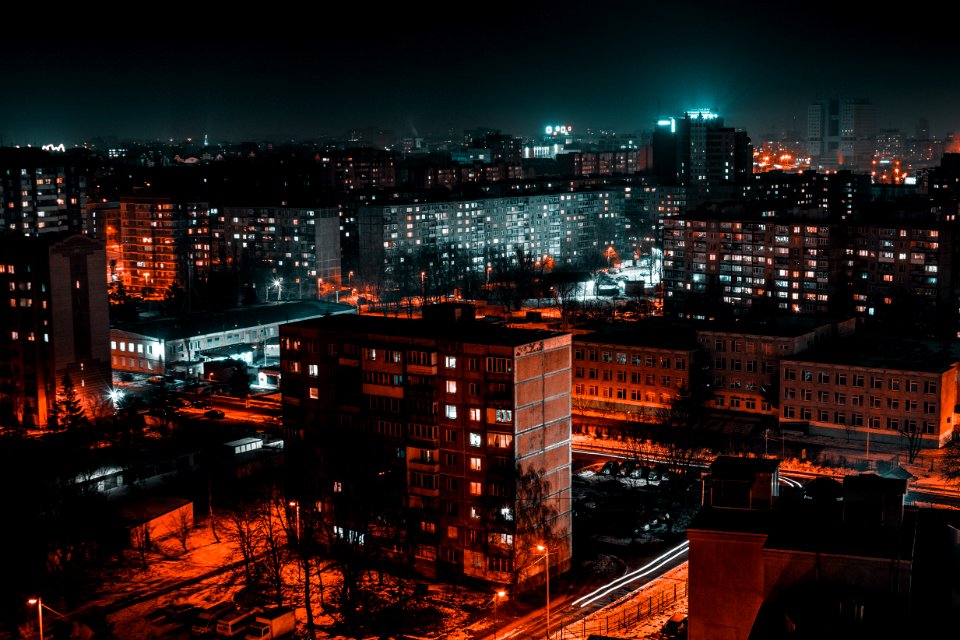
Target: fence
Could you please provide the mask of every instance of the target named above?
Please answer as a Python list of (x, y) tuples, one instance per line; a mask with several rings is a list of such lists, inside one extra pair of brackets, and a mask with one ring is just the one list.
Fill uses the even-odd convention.
[(569, 620), (561, 619), (559, 632), (551, 634), (552, 640), (584, 640), (591, 635), (606, 635), (631, 631), (647, 618), (660, 613), (687, 596), (687, 581), (683, 580), (659, 589), (640, 593), (620, 603), (602, 609), (579, 620)]

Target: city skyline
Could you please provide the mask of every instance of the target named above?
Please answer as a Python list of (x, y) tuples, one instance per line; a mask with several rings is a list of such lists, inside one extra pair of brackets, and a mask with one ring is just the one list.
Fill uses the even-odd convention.
[(210, 141), (303, 138), (368, 126), (381, 126), (405, 137), (488, 125), (515, 134), (532, 134), (555, 122), (625, 133), (651, 129), (657, 118), (697, 107), (719, 110), (729, 124), (760, 136), (785, 130), (805, 131), (807, 105), (815, 99), (837, 95), (871, 100), (877, 107), (877, 126), (912, 133), (919, 118), (927, 117), (936, 136), (960, 129), (960, 118), (951, 111), (959, 91), (947, 81), (951, 57), (939, 26), (914, 16), (898, 16), (895, 32), (884, 15), (860, 15), (850, 20), (816, 3), (788, 11), (746, 2), (720, 6), (694, 2), (678, 12), (669, 7), (623, 7), (604, 2), (587, 13), (575, 5), (531, 3), (499, 13), (497, 2), (465, 20), (395, 9), (364, 16), (340, 10), (314, 29), (290, 24), (289, 17), (265, 19), (260, 36), (240, 39), (206, 29), (191, 38), (158, 22), (156, 32), (178, 34), (176, 38), (144, 36), (137, 40), (15, 38), (0, 45), (0, 53), (6, 60), (9, 86), (22, 87), (0, 106), (0, 135), (6, 145), (77, 143), (99, 136), (157, 139), (209, 136)]

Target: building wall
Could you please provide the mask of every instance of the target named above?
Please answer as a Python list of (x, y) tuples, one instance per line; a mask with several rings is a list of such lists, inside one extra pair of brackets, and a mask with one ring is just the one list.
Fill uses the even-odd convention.
[(957, 364), (942, 372), (910, 371), (785, 359), (781, 364), (781, 394), (782, 400), (781, 423), (806, 422), (812, 433), (834, 437), (849, 437), (866, 442), (868, 431), (871, 441), (898, 444), (904, 443), (900, 431), (921, 430), (924, 447), (939, 447), (950, 437), (956, 418), (954, 412), (957, 390)]
[[(898, 604), (904, 607), (905, 614), (910, 589), (912, 562), (908, 559), (888, 559), (825, 553), (804, 552), (796, 550), (763, 549), (763, 579), (765, 587), (765, 599), (776, 600), (788, 589), (801, 585), (855, 585), (864, 591), (881, 593), (889, 592), (900, 595)], [(858, 603), (863, 605), (867, 599), (862, 594)]]
[(151, 375), (161, 375), (165, 373), (165, 347), (163, 341), (152, 337), (121, 330), (115, 328), (110, 330), (111, 367), (115, 371), (121, 371), (136, 372)]
[(283, 326), (281, 336), (282, 385), (285, 421), (292, 447), (324, 446), (319, 427), (363, 430), (403, 450), (403, 485), (395, 487), (407, 510), (407, 517), (420, 521), (423, 534), (413, 550), (416, 569), (427, 576), (464, 575), (501, 584), (511, 582), (516, 572), (528, 577), (543, 571), (528, 552), (543, 537), (516, 535), (521, 514), (519, 476), (531, 470), (540, 474), (538, 503), (556, 509), (547, 523), (557, 533), (554, 566), (568, 565), (572, 548), (570, 512), (570, 335), (558, 334), (514, 347), (471, 336), (470, 324), (465, 322), (462, 336), (437, 338), (410, 330), (411, 322), (399, 320), (374, 333), (363, 333), (363, 319), (354, 330), (328, 328), (322, 320)]
[(826, 322), (796, 335), (763, 335), (722, 330), (697, 330), (697, 338), (706, 354), (708, 370), (707, 377), (715, 396), (710, 403), (713, 407), (753, 413), (773, 414), (777, 413), (776, 393), (780, 375), (780, 361), (784, 358), (803, 352), (834, 336), (846, 337), (854, 333), (856, 320), (852, 318), (839, 322)]
[(673, 399), (684, 389), (689, 390), (694, 350), (675, 349), (582, 341), (574, 339), (573, 395), (576, 412), (588, 410), (615, 411), (648, 418), (656, 417), (658, 411), (667, 408)]
[(404, 205), (366, 206), (360, 208), (360, 234), (361, 276), (370, 279), (380, 278), (385, 268), (392, 268), (400, 259), (409, 260), (425, 249), (441, 250), (448, 245), (467, 254), (471, 270), (478, 274), (484, 273), (491, 252), (499, 252), (510, 258), (518, 248), (534, 256), (548, 255), (559, 265), (570, 265), (594, 255), (602, 255), (607, 246), (619, 247), (618, 219), (623, 215), (623, 191), (590, 191)]
[(277, 278), (282, 278), (282, 285), (287, 297), (315, 297), (324, 284), (339, 286), (341, 277), (340, 219), (338, 209), (315, 209), (276, 207), (224, 207), (223, 211), (224, 227), (223, 238), (214, 242), (221, 245), (228, 260), (259, 293), (260, 299), (276, 299), (278, 292), (270, 287)]
[(13, 234), (0, 240), (0, 287), (10, 298), (4, 302), (5, 313), (0, 315), (0, 393), (3, 402), (16, 417), (28, 426), (45, 428), (52, 421), (54, 404), (65, 374), (69, 374), (89, 417), (106, 396), (110, 383), (106, 286), (103, 276), (105, 269), (105, 253), (102, 243), (84, 236), (45, 235), (39, 239)]
[(34, 149), (3, 149), (0, 153), (0, 224), (3, 230), (15, 231), (23, 235), (40, 235), (66, 232), (79, 233), (84, 230), (83, 212), (87, 198), (86, 176), (76, 167), (64, 164), (63, 160)]
[(763, 547), (767, 535), (694, 530), (689, 528), (688, 633), (689, 640), (743, 640), (749, 637), (751, 628), (766, 595), (766, 588), (763, 577)]

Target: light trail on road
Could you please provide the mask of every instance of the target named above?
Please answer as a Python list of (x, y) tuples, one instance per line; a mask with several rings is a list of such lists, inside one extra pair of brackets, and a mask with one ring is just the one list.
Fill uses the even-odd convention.
[(799, 482), (791, 478), (781, 475), (779, 478), (781, 482), (789, 486), (796, 488), (803, 488), (803, 485)]
[(686, 553), (689, 545), (689, 540), (684, 542), (656, 558), (649, 563), (615, 580), (572, 602), (571, 605), (580, 608), (584, 607), (635, 581), (647, 576), (653, 573), (665, 565)]

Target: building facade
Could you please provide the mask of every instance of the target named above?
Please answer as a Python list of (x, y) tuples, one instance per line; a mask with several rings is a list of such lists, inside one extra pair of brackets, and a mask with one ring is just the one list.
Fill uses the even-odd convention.
[(204, 361), (229, 358), (246, 361), (249, 365), (262, 364), (268, 359), (267, 342), (278, 340), (280, 324), (339, 314), (354, 314), (357, 310), (350, 305), (313, 301), (299, 301), (279, 305), (273, 304), (248, 307), (241, 312), (208, 313), (196, 316), (147, 320), (110, 329), (110, 350), (111, 364), (114, 371), (146, 374), (151, 376), (177, 372), (193, 377), (200, 373)]
[(814, 102), (808, 106), (807, 117), (807, 152), (810, 157), (812, 166), (830, 170), (846, 168), (861, 172), (870, 172), (877, 131), (875, 107), (868, 100), (831, 98)]
[(107, 268), (103, 243), (81, 235), (48, 234), (25, 238), (17, 231), (0, 236), (0, 289), (10, 298), (0, 319), (0, 399), (3, 404), (4, 419), (15, 420), (26, 427), (51, 428), (56, 426), (55, 406), (65, 376), (69, 375), (87, 416), (91, 418), (107, 397), (111, 384), (108, 338), (108, 305), (103, 274)]
[(441, 254), (456, 251), (467, 256), (469, 269), (477, 274), (483, 274), (493, 254), (512, 256), (518, 250), (537, 257), (547, 255), (558, 265), (571, 265), (604, 253), (610, 245), (619, 251), (619, 221), (623, 214), (623, 190), (599, 190), (554, 193), (509, 197), (398, 205), (365, 206), (360, 208), (360, 270), (363, 277), (373, 280), (383, 277), (384, 271), (424, 250), (441, 250)]
[(573, 400), (575, 414), (615, 412), (624, 415), (629, 419), (650, 420), (657, 418), (659, 413), (668, 408), (678, 395), (689, 392), (692, 384), (701, 383), (690, 378), (697, 376), (698, 348), (691, 331), (685, 336), (666, 336), (662, 333), (625, 332), (599, 332), (575, 335), (573, 345)]
[(66, 232), (79, 233), (88, 231), (84, 229), (84, 210), (87, 199), (86, 175), (68, 159), (54, 156), (36, 149), (9, 149), (0, 149), (0, 222), (3, 230), (19, 232), (23, 235), (37, 235)]
[(813, 434), (877, 443), (904, 444), (904, 440), (913, 440), (924, 448), (940, 448), (952, 437), (957, 418), (957, 390), (960, 371), (960, 348), (957, 344), (887, 337), (881, 340), (863, 336), (833, 345), (828, 349), (815, 350), (801, 357), (782, 359), (780, 369), (782, 405), (780, 420), (782, 424), (802, 424)]
[[(552, 569), (569, 567), (572, 550), (570, 483), (570, 335), (553, 332), (496, 327), (472, 319), (472, 308), (456, 305), (428, 314), (422, 321), (372, 317), (331, 317), (281, 327), (282, 386), (288, 445), (313, 475), (320, 475), (333, 492), (320, 499), (331, 504), (334, 530), (360, 544), (376, 544), (410, 561), (417, 570), (432, 577), (468, 577), (504, 584), (542, 577), (545, 564), (535, 545), (547, 544)], [(374, 477), (391, 477), (387, 510), (399, 508), (402, 521), (417, 524), (402, 540), (375, 537), (388, 526), (382, 522), (362, 524), (336, 498), (353, 493), (361, 481), (356, 464), (372, 465)], [(361, 452), (343, 451), (333, 444), (360, 432), (368, 436), (365, 458), (338, 468), (337, 464)], [(388, 451), (378, 464), (372, 462), (374, 448)]]

